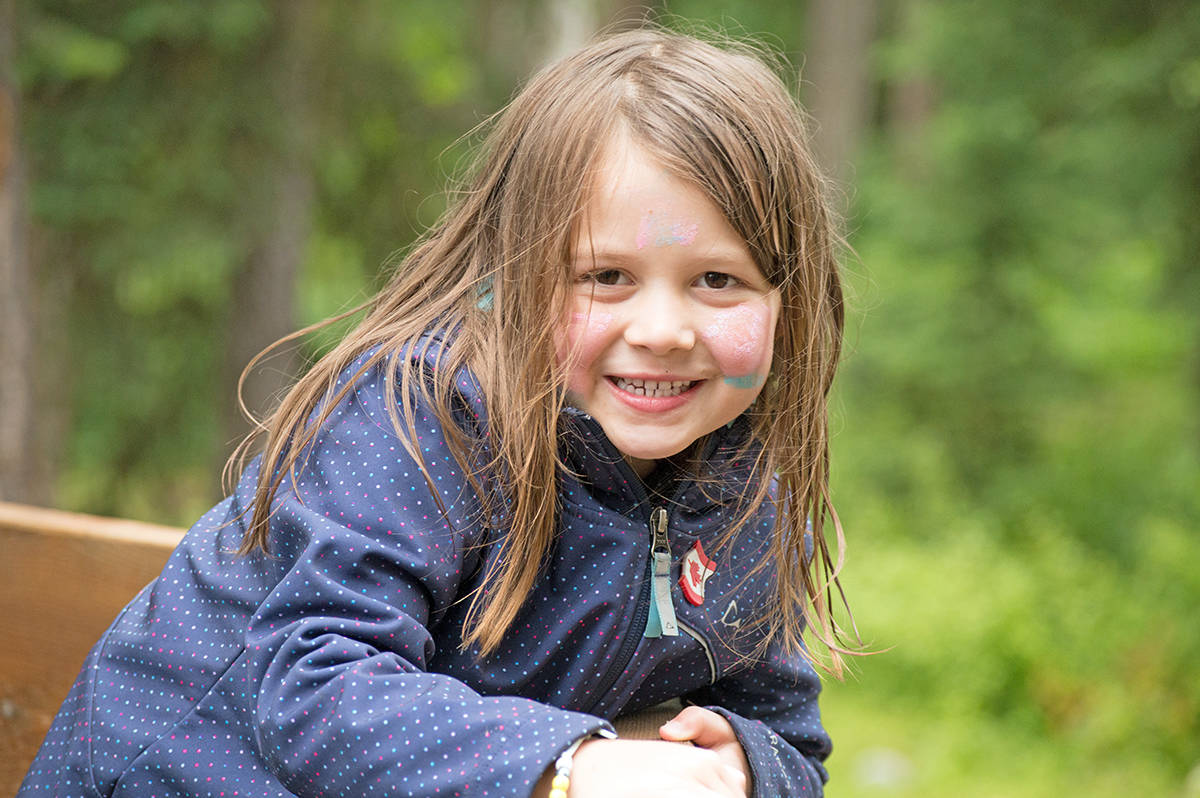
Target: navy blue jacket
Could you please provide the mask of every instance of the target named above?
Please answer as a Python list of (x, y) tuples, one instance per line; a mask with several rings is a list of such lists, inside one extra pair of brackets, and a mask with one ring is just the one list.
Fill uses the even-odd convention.
[[(730, 721), (751, 763), (756, 796), (821, 795), (830, 744), (817, 714), (818, 679), (809, 665), (774, 648), (756, 662), (743, 656), (758, 638), (744, 632), (771, 590), (769, 571), (744, 578), (765, 553), (774, 510), (765, 506), (756, 522), (718, 552), (699, 607), (686, 600), (679, 582), (681, 562), (698, 541), (710, 552), (733, 514), (729, 492), (668, 478), (658, 494), (646, 489), (590, 417), (573, 410), (563, 416), (564, 453), (575, 475), (560, 480), (561, 532), (530, 596), (497, 652), (485, 659), (459, 647), (466, 600), (500, 547), (475, 521), (474, 498), (434, 416), (417, 406), (419, 445), (447, 513), (443, 517), (424, 478), (397, 440), (385, 406), (379, 369), (362, 378), (324, 426), (295, 488), (285, 479), (270, 526), (269, 555), (237, 556), (258, 467), (248, 467), (234, 494), (201, 518), (174, 552), (161, 575), (135, 598), (91, 651), (26, 778), (18, 796), (528, 796), (541, 773), (572, 740), (609, 727), (611, 718), (676, 697), (718, 711)], [(666, 582), (679, 633), (644, 637), (655, 587), (649, 521), (665, 509), (670, 572)], [(708, 452), (734, 488), (746, 465), (734, 461), (737, 423)], [(471, 379), (459, 379), (462, 422), (485, 425), (482, 397)]]

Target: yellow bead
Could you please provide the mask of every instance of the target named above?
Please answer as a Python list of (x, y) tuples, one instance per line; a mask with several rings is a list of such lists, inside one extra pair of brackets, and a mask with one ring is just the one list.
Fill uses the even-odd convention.
[(568, 777), (561, 775), (556, 775), (553, 779), (551, 785), (553, 789), (561, 790), (565, 793), (569, 787), (570, 781)]
[(550, 790), (548, 798), (567, 798), (567, 794), (565, 790), (560, 788), (554, 788)]

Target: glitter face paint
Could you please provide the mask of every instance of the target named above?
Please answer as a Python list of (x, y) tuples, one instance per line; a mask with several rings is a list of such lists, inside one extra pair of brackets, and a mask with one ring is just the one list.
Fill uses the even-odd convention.
[(747, 302), (725, 309), (714, 310), (710, 321), (701, 328), (700, 336), (715, 358), (724, 375), (724, 382), (732, 387), (746, 389), (759, 387), (769, 366), (771, 352), (772, 310), (765, 302)]
[(739, 377), (727, 376), (723, 378), (724, 383), (735, 388), (744, 389), (758, 388), (763, 376), (757, 373), (752, 374)]
[[(594, 309), (585, 312), (571, 312), (564, 335), (559, 340), (557, 346), (557, 355), (561, 363), (573, 360), (586, 363), (594, 359), (605, 344), (607, 333), (613, 321), (612, 314)], [(568, 383), (568, 390), (578, 390), (579, 386), (575, 384), (579, 374), (574, 373)]]
[(641, 220), (635, 239), (636, 250), (641, 250), (648, 246), (661, 247), (676, 245), (687, 246), (694, 242), (699, 232), (699, 225), (694, 222), (671, 218), (661, 212), (657, 214), (652, 209), (646, 211)]

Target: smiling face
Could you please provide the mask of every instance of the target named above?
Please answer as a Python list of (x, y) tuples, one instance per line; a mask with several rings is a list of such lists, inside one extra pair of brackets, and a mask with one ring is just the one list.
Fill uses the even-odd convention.
[(741, 415), (756, 399), (772, 363), (772, 342), (780, 305), (779, 294), (765, 280), (741, 238), (703, 191), (675, 177), (626, 137), (618, 136), (607, 149), (589, 197), (573, 256), (574, 288), (571, 304), (557, 337), (558, 361), (567, 368), (569, 400), (597, 420), (610, 440), (643, 477), (662, 458), (681, 452), (696, 440)]

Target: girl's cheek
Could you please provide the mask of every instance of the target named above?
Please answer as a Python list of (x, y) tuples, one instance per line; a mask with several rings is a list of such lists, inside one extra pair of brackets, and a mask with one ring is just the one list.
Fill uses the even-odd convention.
[(569, 388), (574, 390), (584, 387), (579, 380), (586, 380), (590, 366), (606, 345), (608, 331), (612, 324), (612, 314), (586, 309), (582, 311), (574, 310), (569, 313), (565, 326), (557, 337), (556, 344), (556, 353), (560, 364), (568, 364), (570, 372)]
[(765, 300), (743, 303), (733, 307), (714, 311), (710, 320), (700, 329), (701, 337), (723, 373), (726, 384), (741, 388), (758, 388), (766, 378), (771, 363), (774, 323), (774, 312), (772, 302)]

